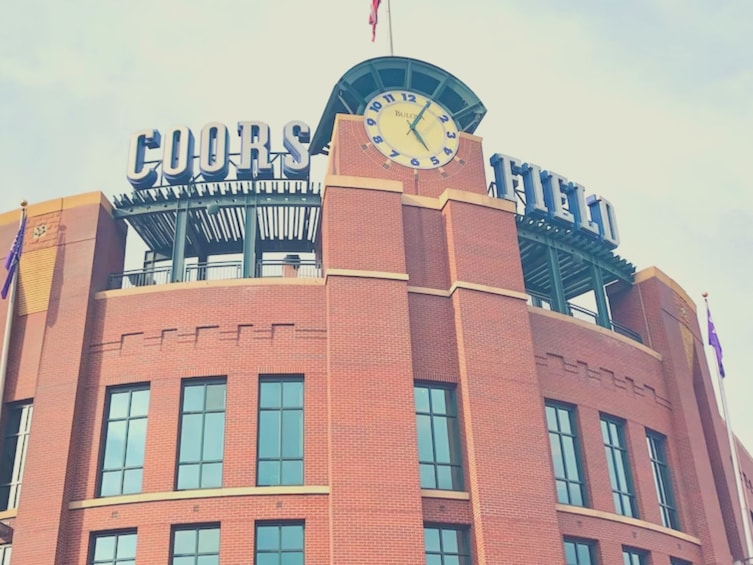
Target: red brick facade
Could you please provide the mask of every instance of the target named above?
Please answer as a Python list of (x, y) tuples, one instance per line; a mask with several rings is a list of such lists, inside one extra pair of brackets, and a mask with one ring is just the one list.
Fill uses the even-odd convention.
[[(414, 172), (391, 164), (370, 146), (358, 119), (338, 117), (323, 200), (320, 246), (324, 277), (198, 282), (104, 291), (107, 274), (122, 270), (126, 229), (98, 193), (31, 206), (3, 405), (33, 399), (34, 412), (18, 509), (0, 512), (0, 519), (13, 527), (13, 564), (85, 565), (94, 531), (137, 531), (137, 564), (169, 564), (172, 525), (220, 524), (222, 564), (254, 563), (255, 521), (304, 521), (307, 565), (424, 564), (424, 524), (467, 527), (474, 564), (515, 565), (564, 563), (563, 537), (594, 542), (599, 564), (620, 565), (623, 545), (648, 551), (652, 565), (669, 565), (671, 556), (693, 563), (728, 565), (743, 555), (741, 524), (723, 423), (718, 416), (694, 305), (674, 282), (655, 268), (638, 273), (635, 286), (610, 288), (612, 317), (642, 334), (644, 346), (603, 328), (527, 305), (512, 205), (487, 197), (481, 140), (464, 134), (457, 158), (442, 170)], [(296, 487), (255, 487), (259, 375), (303, 375), (304, 385), (304, 485)], [(225, 376), (227, 393), (222, 489), (175, 491), (182, 378)], [(96, 498), (108, 387), (148, 382), (150, 399), (141, 495)], [(415, 381), (449, 384), (456, 391), (464, 486), (462, 491), (421, 490), (413, 390)], [(558, 505), (544, 412), (545, 400), (575, 406), (588, 506)], [(604, 413), (624, 420), (639, 519), (616, 515), (599, 421)], [(665, 435), (681, 531), (663, 527), (646, 442), (646, 429)], [(753, 459), (741, 448), (748, 500), (753, 501)], [(13, 240), (15, 213), (0, 217), (0, 243)], [(34, 239), (32, 231), (44, 222), (47, 233)]]

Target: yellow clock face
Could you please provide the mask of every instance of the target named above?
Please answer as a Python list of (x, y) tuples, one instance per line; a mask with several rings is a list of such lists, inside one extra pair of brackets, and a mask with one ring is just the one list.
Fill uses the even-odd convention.
[(364, 123), (367, 134), (372, 144), (383, 154), (395, 162), (410, 168), (421, 169), (431, 169), (445, 165), (456, 155), (459, 146), (458, 129), (450, 114), (438, 103), (422, 95), (404, 90), (393, 90), (380, 93), (369, 101), (364, 112)]

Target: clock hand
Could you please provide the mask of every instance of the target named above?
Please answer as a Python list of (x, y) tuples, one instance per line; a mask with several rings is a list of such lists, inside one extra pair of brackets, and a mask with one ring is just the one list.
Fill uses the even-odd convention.
[(415, 128), (418, 123), (421, 119), (424, 113), (432, 103), (428, 99), (425, 105), (416, 116), (413, 121), (410, 125), (410, 130), (416, 131), (415, 130)]
[(412, 131), (418, 140), (424, 147), (427, 151), (430, 151), (427, 145), (420, 134), (417, 130), (417, 129), (414, 128), (410, 131)]

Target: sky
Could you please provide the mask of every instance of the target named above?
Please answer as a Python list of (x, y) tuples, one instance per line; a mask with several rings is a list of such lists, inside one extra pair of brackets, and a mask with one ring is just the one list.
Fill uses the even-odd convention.
[[(641, 269), (655, 265), (677, 281), (697, 304), (705, 334), (702, 292), (708, 290), (728, 376), (725, 382), (734, 429), (753, 453), (753, 374), (744, 358), (753, 340), (753, 301), (747, 288), (753, 273), (753, 184), (749, 166), (753, 149), (753, 4), (748, 0), (633, 0), (627, 3), (608, 0), (475, 0), (460, 4), (446, 0), (391, 0), (394, 54), (424, 60), (451, 72), (472, 88), (489, 110), (476, 133), (483, 137), (486, 156), (499, 151), (557, 172), (610, 200), (616, 211), (622, 242), (617, 252)], [(33, 202), (100, 189), (109, 197), (131, 191), (125, 177), (129, 138), (136, 130), (186, 125), (197, 133), (206, 122), (219, 121), (231, 127), (239, 120), (261, 120), (271, 124), (273, 149), (281, 149), (281, 129), (290, 120), (301, 119), (315, 129), (333, 85), (350, 68), (363, 60), (389, 54), (387, 2), (383, 1), (375, 43), (368, 23), (370, 0), (182, 1), (27, 0), (3, 3), (3, 32), (0, 36), (0, 164), (3, 180), (0, 210), (14, 209), (23, 198)], [(313, 171), (324, 170), (325, 157), (314, 158)]]

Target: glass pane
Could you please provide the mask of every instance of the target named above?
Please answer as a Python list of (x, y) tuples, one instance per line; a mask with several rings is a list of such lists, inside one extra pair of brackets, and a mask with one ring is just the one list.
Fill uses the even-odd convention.
[(256, 565), (279, 565), (279, 553), (258, 553), (255, 561)]
[(416, 415), (419, 461), (425, 462), (434, 461), (431, 424), (431, 417), (426, 415)]
[(196, 565), (219, 565), (219, 555), (205, 555), (197, 557)]
[(303, 457), (303, 412), (300, 410), (287, 410), (282, 413), (282, 457)]
[(174, 538), (173, 553), (176, 555), (195, 554), (197, 543), (197, 534), (196, 530), (176, 530), (174, 533)]
[(283, 399), (282, 406), (288, 408), (303, 408), (303, 382), (297, 381), (286, 381), (282, 383), (283, 395)]
[(583, 502), (582, 489), (580, 484), (576, 483), (570, 483), (569, 487), (570, 497), (570, 504), (574, 505), (583, 506)]
[(117, 559), (130, 559), (135, 558), (136, 554), (136, 542), (137, 538), (136, 534), (126, 534), (118, 536), (117, 547)]
[(579, 558), (578, 565), (591, 565), (591, 559), (590, 546), (584, 543), (579, 543), (581, 544), (577, 544), (578, 560)]
[(579, 480), (579, 475), (574, 442), (572, 437), (566, 436), (562, 436), (563, 449), (563, 453), (567, 470), (567, 477), (571, 480)]
[(450, 529), (445, 529), (441, 531), (442, 545), (443, 549), (445, 553), (458, 553), (459, 548), (457, 536), (459, 531)]
[(141, 491), (143, 472), (141, 468), (137, 469), (126, 470), (124, 474), (122, 494), (129, 494), (140, 493)]
[(281, 526), (281, 550), (303, 550), (303, 545), (304, 541), (303, 534), (303, 527), (299, 525), (291, 525), (287, 526)]
[(131, 396), (130, 416), (132, 417), (147, 416), (148, 412), (149, 398), (149, 390), (147, 389), (134, 391)]
[(108, 422), (105, 450), (104, 463), (104, 469), (120, 468), (123, 464), (124, 458), (126, 435), (126, 421)]
[(458, 556), (449, 555), (445, 555), (444, 558), (444, 565), (460, 565), (460, 560)]
[(128, 428), (128, 434), (125, 464), (126, 467), (143, 466), (147, 422), (146, 417), (134, 420), (130, 420)]
[(114, 559), (115, 553), (115, 536), (97, 536), (95, 543), (94, 557), (95, 561), (100, 560)]
[(179, 466), (178, 475), (178, 480), (177, 489), (192, 489), (199, 488), (199, 472), (200, 464), (183, 464)]
[(453, 489), (453, 480), (451, 468), (448, 466), (436, 465), (437, 481), (437, 488), (444, 490), (449, 490)]
[(435, 416), (433, 419), (435, 455), (435, 461), (439, 463), (451, 463), (450, 438), (450, 432), (447, 418), (439, 416), (440, 417)]
[(452, 475), (452, 488), (456, 490), (461, 490), (463, 483), (463, 475), (461, 467), (457, 466), (458, 467), (451, 467)]
[(109, 420), (127, 418), (129, 411), (129, 407), (130, 391), (124, 391), (120, 392), (115, 392), (110, 394)]
[(102, 478), (100, 490), (100, 496), (112, 496), (121, 494), (121, 481), (122, 471), (119, 470), (115, 471), (102, 473)]
[(555, 477), (561, 478), (565, 477), (564, 461), (563, 461), (560, 442), (557, 434), (550, 433), (550, 446), (552, 457), (554, 472)]
[(551, 406), (545, 406), (545, 412), (548, 430), (551, 431), (558, 431), (558, 427), (556, 413), (556, 409)]
[(303, 461), (282, 461), (282, 472), (281, 483), (285, 485), (299, 485), (303, 484)]
[(219, 460), (223, 459), (225, 415), (224, 412), (219, 412), (215, 413), (207, 413), (204, 420), (203, 455), (202, 460), (206, 461)]
[(428, 552), (441, 552), (440, 540), (440, 536), (439, 529), (435, 528), (429, 528), (425, 527), (424, 530), (425, 550)]
[(578, 565), (577, 557), (576, 553), (575, 544), (571, 542), (565, 541), (564, 544), (566, 563), (568, 565)]
[(415, 406), (416, 412), (430, 413), (429, 392), (428, 388), (424, 387), (415, 387), (414, 392)]
[(198, 553), (218, 553), (220, 544), (220, 532), (219, 528), (211, 528), (209, 529), (200, 529), (198, 535)]
[(212, 463), (210, 464), (203, 464), (201, 472), (201, 488), (217, 488), (222, 486), (222, 463)]
[(206, 411), (224, 411), (226, 402), (226, 386), (224, 383), (220, 384), (211, 384), (206, 386)]
[(570, 412), (565, 409), (560, 408), (557, 410), (560, 429), (561, 432), (567, 434), (572, 434), (573, 432), (571, 426), (570, 416)]
[(280, 530), (279, 526), (258, 526), (256, 529), (256, 544), (257, 550), (279, 550), (280, 546)]
[(281, 419), (279, 411), (265, 411), (260, 412), (259, 417), (258, 448), (258, 454), (260, 458), (275, 458), (280, 457), (281, 427)]
[(432, 413), (437, 414), (448, 414), (448, 407), (447, 398), (449, 391), (442, 389), (431, 389), (431, 403)]
[(428, 489), (436, 489), (437, 487), (436, 481), (435, 477), (434, 466), (430, 464), (420, 464), (420, 484), (421, 488)]
[(204, 410), (204, 385), (189, 385), (184, 387), (183, 406), (183, 412), (199, 412)]
[(566, 482), (562, 480), (556, 480), (556, 489), (558, 502), (565, 504), (570, 504), (570, 500), (568, 491), (568, 487)]
[(443, 565), (442, 563), (442, 559), (440, 555), (426, 555), (426, 565)]
[(260, 461), (258, 465), (258, 473), (257, 486), (264, 486), (280, 484), (280, 463), (277, 461)]
[(280, 565), (304, 565), (304, 557), (303, 553), (295, 552), (297, 553), (286, 553), (282, 554)]
[(195, 462), (200, 461), (201, 455), (201, 446), (202, 430), (203, 414), (191, 414), (182, 416), (180, 448), (180, 462)]
[(260, 388), (260, 400), (259, 404), (261, 408), (279, 408), (282, 404), (281, 400), (282, 388), (282, 384), (279, 382), (262, 382)]
[(195, 565), (195, 556), (191, 555), (193, 556), (175, 557), (173, 558), (172, 565)]
[(606, 445), (610, 443), (609, 436), (608, 424), (605, 420), (601, 420), (601, 425), (602, 437), (603, 441)]

